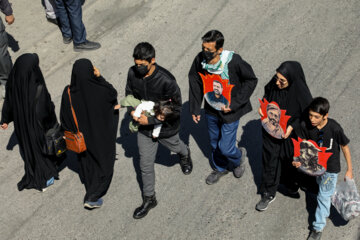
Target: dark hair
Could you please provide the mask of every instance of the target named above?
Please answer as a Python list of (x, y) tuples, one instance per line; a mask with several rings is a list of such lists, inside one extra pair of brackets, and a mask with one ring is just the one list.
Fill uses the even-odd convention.
[(217, 80), (214, 80), (213, 83), (215, 82), (220, 84), (221, 86), (222, 89), (223, 87), (223, 86), (221, 82)]
[(317, 97), (315, 98), (314, 98), (312, 102), (311, 102), (309, 106), (309, 110), (313, 111), (314, 112), (318, 113), (324, 116), (329, 112), (330, 106), (329, 101), (326, 99), (322, 97)]
[(170, 98), (169, 100), (161, 101), (156, 102), (153, 109), (154, 109), (155, 116), (160, 115), (164, 115), (164, 118), (167, 119), (173, 119), (177, 117), (177, 115), (175, 111), (175, 107), (174, 103)]
[(215, 49), (216, 47), (216, 51), (217, 50), (223, 47), (224, 43), (224, 37), (222, 33), (220, 31), (216, 30), (212, 30), (208, 32), (202, 37), (202, 41), (207, 43), (208, 42), (216, 42)]
[(150, 63), (152, 58), (155, 58), (155, 50), (153, 46), (150, 43), (146, 42), (142, 42), (138, 44), (137, 44), (135, 48), (134, 47), (133, 58), (136, 60), (145, 60), (149, 62)]

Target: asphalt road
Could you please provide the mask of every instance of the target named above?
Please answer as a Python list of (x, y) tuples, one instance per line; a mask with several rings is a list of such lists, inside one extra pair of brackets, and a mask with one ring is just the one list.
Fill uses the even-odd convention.
[[(263, 88), (282, 61), (295, 60), (301, 62), (313, 96), (326, 96), (331, 102), (330, 116), (340, 122), (351, 141), (350, 146), (353, 162), (355, 179), (359, 186), (360, 126), (359, 100), (360, 84), (360, 1), (356, 0), (273, 0), (161, 0), (154, 1), (126, 0), (87, 0), (83, 8), (83, 16), (89, 39), (101, 42), (102, 48), (93, 52), (75, 53), (70, 45), (63, 45), (61, 34), (57, 27), (47, 22), (40, 0), (12, 0), (16, 22), (7, 28), (10, 38), (13, 59), (26, 52), (37, 52), (40, 58), (40, 66), (58, 113), (63, 87), (70, 82), (72, 64), (79, 58), (89, 58), (100, 70), (102, 74), (119, 91), (119, 99), (123, 98), (128, 68), (133, 64), (132, 53), (134, 46), (141, 41), (147, 41), (153, 44), (157, 51), (156, 61), (174, 74), (182, 90), (184, 106), (182, 121), (181, 136), (184, 141), (190, 144), (194, 165), (193, 173), (188, 176), (182, 174), (176, 157), (163, 148), (159, 148), (159, 158), (156, 165), (156, 190), (159, 203), (143, 220), (132, 219), (133, 210), (141, 204), (141, 193), (138, 180), (138, 158), (135, 135), (128, 133), (126, 121), (121, 121), (117, 142), (117, 158), (113, 180), (108, 193), (104, 198), (104, 207), (90, 212), (83, 209), (82, 202), (85, 190), (77, 174), (78, 166), (71, 153), (60, 175), (60, 179), (44, 193), (33, 190), (18, 191), (16, 185), (23, 175), (23, 164), (13, 132), (13, 125), (6, 131), (0, 131), (0, 239), (194, 239), (307, 239), (309, 223), (313, 220), (314, 198), (301, 191), (301, 198), (296, 200), (290, 199), (279, 193), (267, 211), (260, 213), (255, 210), (255, 205), (260, 198), (257, 192), (261, 171), (261, 128), (258, 115), (253, 111), (241, 119), (238, 134), (239, 145), (247, 147), (249, 163), (243, 177), (237, 180), (230, 174), (221, 179), (219, 183), (209, 186), (205, 184), (205, 178), (211, 171), (208, 160), (209, 150), (206, 126), (203, 120), (197, 125), (193, 124), (189, 114), (187, 73), (195, 56), (201, 49), (201, 36), (210, 29), (219, 29), (225, 36), (225, 49), (234, 50), (251, 64), (260, 81), (251, 99), (253, 106), (258, 107), (258, 98), (263, 95)], [(360, 217), (347, 223), (333, 210), (323, 235), (323, 239), (358, 239)], [(339, 177), (340, 182), (344, 175), (345, 161), (342, 156), (342, 171)], [(121, 111), (121, 120), (126, 112)]]

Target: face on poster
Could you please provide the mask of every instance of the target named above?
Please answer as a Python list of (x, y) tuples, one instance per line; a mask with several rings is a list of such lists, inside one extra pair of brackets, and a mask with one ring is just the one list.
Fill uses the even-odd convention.
[(333, 154), (331, 153), (326, 153), (326, 147), (319, 147), (314, 141), (310, 140), (304, 140), (300, 138), (298, 140), (292, 139), (294, 146), (294, 158), (293, 158), (295, 162), (300, 162), (301, 166), (297, 169), (309, 175), (314, 176), (319, 176), (325, 173), (327, 166), (327, 162), (328, 158)]
[(199, 73), (203, 81), (204, 97), (207, 103), (215, 109), (220, 111), (223, 107), (229, 107), (231, 103), (231, 91), (234, 86), (235, 85), (229, 84), (229, 79), (222, 79), (220, 75), (214, 74), (208, 74), (204, 75), (200, 73)]
[(259, 100), (260, 102), (260, 106), (264, 116), (261, 118), (261, 122), (263, 127), (269, 134), (275, 138), (280, 139), (284, 136), (287, 127), (287, 123), (290, 118), (290, 116), (285, 115), (286, 111), (287, 110), (281, 110), (277, 103), (273, 101), (269, 103), (265, 98), (263, 103), (260, 98)]

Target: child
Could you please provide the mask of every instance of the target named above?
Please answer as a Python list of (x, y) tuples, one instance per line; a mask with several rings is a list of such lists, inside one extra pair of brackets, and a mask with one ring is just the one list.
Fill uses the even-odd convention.
[[(136, 107), (133, 117), (134, 122), (130, 122), (129, 128), (133, 132), (138, 131), (139, 124), (137, 122), (144, 111), (146, 115), (151, 116), (155, 116), (158, 120), (162, 122), (166, 119), (171, 119), (175, 116), (174, 105), (171, 100), (171, 99), (154, 103), (153, 101), (141, 101), (133, 97), (133, 95), (129, 95), (121, 101), (121, 106), (125, 107), (128, 106)], [(158, 138), (161, 130), (162, 123), (154, 125), (152, 134), (153, 138)]]
[[(322, 175), (317, 177), (316, 179), (319, 186), (319, 191), (317, 197), (317, 203), (318, 203), (315, 214), (315, 220), (313, 223), (313, 229), (308, 238), (312, 240), (316, 239), (316, 240), (320, 239), (323, 230), (326, 224), (326, 218), (330, 215), (331, 197), (335, 190), (338, 174), (340, 171), (340, 146), (347, 162), (347, 170), (345, 176), (351, 179), (353, 178), (351, 156), (350, 151), (348, 146), (349, 140), (345, 135), (340, 125), (334, 120), (328, 117), (328, 113), (330, 106), (328, 100), (321, 97), (316, 97), (311, 103), (309, 107), (309, 121), (303, 122), (301, 124), (301, 138), (315, 141), (321, 147), (325, 147), (327, 148), (326, 152), (331, 152), (332, 154), (328, 160), (326, 172)], [(301, 162), (295, 162), (291, 163), (297, 168), (301, 166)]]

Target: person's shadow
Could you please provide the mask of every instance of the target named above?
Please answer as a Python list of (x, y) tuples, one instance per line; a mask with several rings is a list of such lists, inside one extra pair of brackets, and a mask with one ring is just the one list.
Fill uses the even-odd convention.
[(15, 52), (19, 51), (20, 47), (19, 46), (18, 41), (15, 40), (15, 39), (11, 34), (7, 33), (8, 41), (8, 45), (11, 49), (14, 53)]
[(247, 152), (248, 161), (253, 175), (254, 182), (257, 187), (258, 192), (260, 187), (261, 182), (262, 164), (262, 127), (260, 119), (252, 120), (246, 123), (246, 125), (242, 127), (243, 129), (243, 133), (239, 142), (237, 146), (246, 148)]
[(196, 124), (193, 120), (189, 108), (189, 100), (183, 104), (182, 109), (181, 120), (180, 133), (179, 131), (180, 139), (187, 145), (189, 145), (190, 135), (192, 136), (203, 155), (208, 159), (210, 164), (211, 164), (210, 158), (211, 152), (209, 141), (208, 131), (207, 126), (204, 110), (201, 111), (201, 117), (200, 121)]

